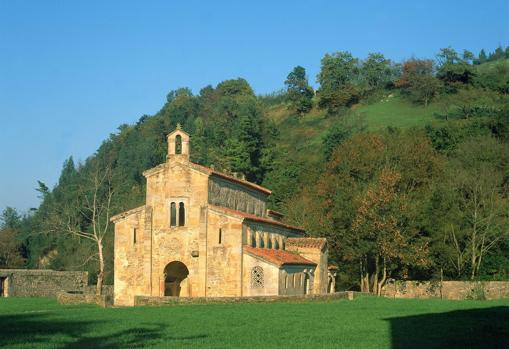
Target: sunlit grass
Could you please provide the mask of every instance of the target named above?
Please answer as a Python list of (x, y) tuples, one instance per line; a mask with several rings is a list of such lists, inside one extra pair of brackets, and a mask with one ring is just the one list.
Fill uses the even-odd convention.
[(338, 300), (327, 302), (252, 304), (193, 305), (167, 307), (101, 308), (91, 305), (63, 306), (50, 299), (12, 299), (0, 299), (0, 347), (5, 348), (122, 348), (142, 347), (171, 348), (396, 348), (415, 347), (507, 347), (509, 343), (509, 300), (489, 301), (394, 300), (390, 299), (363, 298), (352, 301)]

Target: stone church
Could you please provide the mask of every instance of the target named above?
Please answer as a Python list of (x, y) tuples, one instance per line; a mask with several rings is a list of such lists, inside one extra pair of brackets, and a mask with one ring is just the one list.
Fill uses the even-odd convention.
[(191, 162), (190, 155), (189, 135), (179, 127), (168, 136), (168, 153), (166, 162), (144, 172), (147, 181), (145, 205), (122, 213), (111, 218), (115, 225), (114, 256), (114, 305), (134, 305), (134, 296), (227, 297), (289, 295), (320, 294), (334, 291), (335, 269), (328, 267), (328, 252), (326, 239), (305, 237), (303, 229), (283, 223), (281, 214), (266, 208), (271, 190), (245, 180), (240, 176), (226, 174)]

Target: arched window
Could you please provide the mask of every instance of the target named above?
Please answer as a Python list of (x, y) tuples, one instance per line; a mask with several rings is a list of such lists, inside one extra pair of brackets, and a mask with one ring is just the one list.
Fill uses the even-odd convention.
[(175, 154), (182, 154), (182, 139), (181, 135), (177, 135), (175, 139)]
[(267, 248), (272, 249), (272, 241), (270, 237), (270, 235), (267, 241)]
[(184, 226), (185, 224), (185, 209), (184, 204), (185, 203), (181, 202), (179, 204), (179, 220), (178, 225), (180, 226)]
[(277, 239), (274, 241), (274, 246), (273, 246), (275, 250), (279, 249), (279, 243)]
[(170, 207), (170, 226), (173, 227), (177, 225), (176, 220), (177, 215), (176, 212), (176, 204), (175, 202), (171, 202)]
[(137, 240), (137, 228), (133, 228), (133, 243), (136, 244)]
[(251, 287), (254, 288), (263, 288), (264, 286), (264, 274), (263, 270), (260, 266), (256, 266), (252, 268), (251, 273)]
[(222, 230), (220, 227), (218, 235), (218, 243), (221, 244), (222, 244)]

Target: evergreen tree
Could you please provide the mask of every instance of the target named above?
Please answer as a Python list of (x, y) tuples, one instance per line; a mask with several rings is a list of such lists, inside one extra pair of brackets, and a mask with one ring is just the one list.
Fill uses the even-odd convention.
[(487, 57), (486, 53), (484, 49), (481, 49), (480, 53), (479, 54), (478, 60), (478, 64), (482, 64), (486, 62), (487, 61)]

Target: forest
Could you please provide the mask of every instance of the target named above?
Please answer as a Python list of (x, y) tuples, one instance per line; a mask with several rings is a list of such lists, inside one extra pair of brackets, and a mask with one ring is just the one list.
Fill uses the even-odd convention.
[[(243, 173), (248, 180), (272, 189), (269, 207), (285, 214), (286, 222), (304, 227), (310, 236), (327, 237), (331, 261), (339, 267), (338, 289), (350, 289), (376, 293), (390, 280), (509, 280), (509, 47), (475, 53), (468, 51), (458, 52), (451, 47), (443, 48), (432, 58), (412, 58), (398, 63), (377, 52), (360, 59), (345, 51), (328, 53), (322, 57), (320, 71), (316, 77), (309, 77), (304, 67), (298, 66), (289, 72), (281, 90), (268, 95), (257, 95), (247, 81), (241, 78), (224, 80), (215, 86), (205, 86), (196, 94), (184, 87), (169, 92), (160, 111), (153, 115), (142, 115), (136, 123), (120, 125), (89, 158), (77, 164), (70, 156), (63, 165), (58, 182), (53, 187), (37, 182), (40, 206), (22, 213), (9, 206), (4, 209), (0, 218), (0, 267), (23, 268), (49, 268), (57, 270), (88, 270), (92, 282), (112, 284), (113, 228), (109, 216), (144, 204), (145, 182), (142, 172), (165, 161), (167, 135), (179, 123), (191, 136), (191, 161), (230, 173)], [(308, 81), (315, 78), (318, 86), (315, 90)]]

